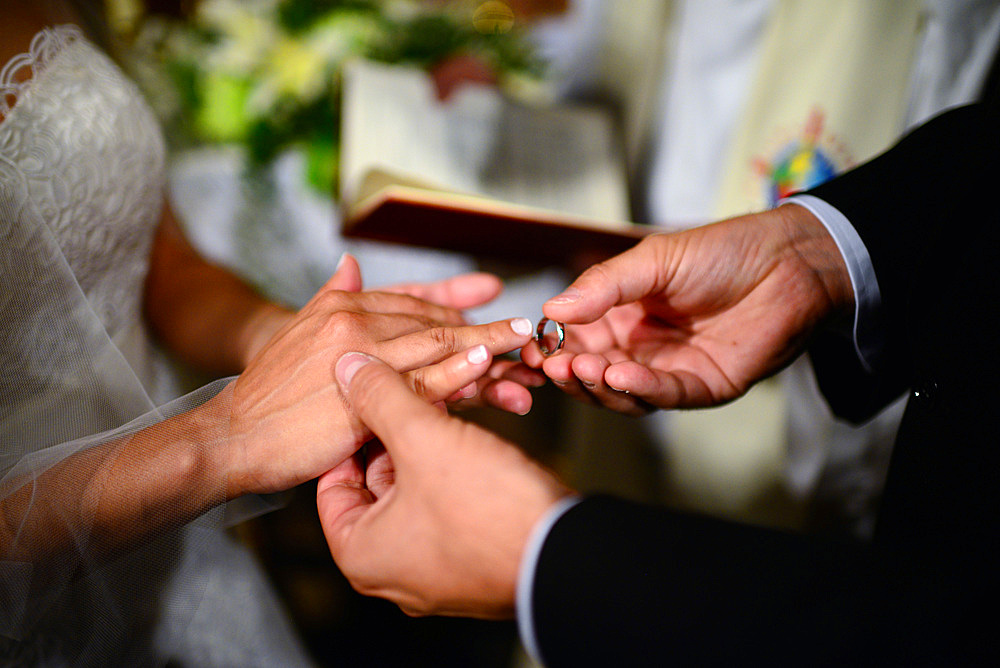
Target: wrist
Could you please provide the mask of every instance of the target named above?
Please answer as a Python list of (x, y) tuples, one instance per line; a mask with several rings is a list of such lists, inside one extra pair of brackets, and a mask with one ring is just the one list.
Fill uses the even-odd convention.
[(185, 426), (186, 438), (202, 443), (199, 461), (205, 480), (215, 487), (213, 493), (224, 501), (229, 501), (247, 493), (244, 482), (246, 477), (241, 464), (245, 460), (237, 455), (244, 450), (239, 445), (240, 440), (231, 427), (232, 418), (231, 413), (234, 382), (231, 382), (213, 398), (186, 414), (188, 420)]
[(100, 470), (96, 472), (88, 490), (81, 495), (87, 503), (93, 503), (101, 517), (112, 518), (105, 524), (129, 535), (142, 535), (148, 528), (144, 525), (156, 514), (174, 524), (182, 524), (227, 501), (228, 472), (219, 455), (225, 448), (225, 423), (217, 409), (217, 396), (201, 405), (173, 416), (116, 442), (112, 442)]
[(849, 323), (853, 321), (855, 300), (854, 290), (845, 260), (833, 236), (820, 219), (804, 206), (790, 202), (771, 211), (780, 222), (786, 235), (788, 252), (803, 262), (813, 277), (818, 291), (816, 302), (822, 304), (820, 309), (822, 324), (829, 326), (838, 323)]

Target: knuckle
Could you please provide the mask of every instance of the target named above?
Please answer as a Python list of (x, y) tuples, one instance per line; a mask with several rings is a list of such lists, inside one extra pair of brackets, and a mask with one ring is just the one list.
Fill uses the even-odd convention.
[(433, 341), (437, 344), (440, 349), (447, 351), (455, 351), (458, 344), (458, 336), (455, 329), (448, 327), (434, 327), (428, 331)]
[(366, 596), (373, 596), (378, 593), (379, 588), (375, 582), (370, 578), (356, 573), (348, 574), (344, 573), (352, 587), (359, 593)]
[(340, 310), (330, 314), (326, 319), (323, 329), (323, 334), (328, 337), (339, 339), (345, 339), (352, 336), (364, 327), (364, 315), (350, 311)]
[(418, 611), (414, 608), (406, 604), (399, 604), (399, 609), (407, 616), (411, 618), (417, 618), (425, 616)]
[(345, 305), (345, 294), (337, 290), (328, 290), (316, 296), (315, 302), (315, 307), (321, 310), (328, 311), (333, 311), (340, 310)]
[(412, 618), (426, 617), (434, 613), (434, 608), (423, 600), (414, 600), (412, 601), (399, 603), (399, 607), (403, 613)]
[(430, 385), (426, 374), (423, 370), (419, 370), (412, 373), (410, 377), (411, 386), (415, 393), (422, 397), (426, 397), (430, 389)]

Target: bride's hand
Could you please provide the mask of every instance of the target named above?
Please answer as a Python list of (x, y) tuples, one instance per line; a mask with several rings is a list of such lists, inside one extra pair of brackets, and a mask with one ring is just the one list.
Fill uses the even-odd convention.
[[(523, 415), (531, 409), (532, 397), (527, 388), (543, 386), (546, 380), (543, 374), (517, 361), (508, 359), (495, 359), (486, 374), (477, 379), (474, 388), (464, 388), (464, 392), (449, 397), (445, 400), (454, 407), (486, 406)], [(495, 299), (503, 290), (503, 285), (499, 278), (489, 273), (473, 272), (436, 281), (403, 283), (380, 288), (376, 291), (406, 295), (434, 304), (456, 310), (463, 310), (483, 305)], [(247, 340), (253, 349), (246, 354), (247, 359), (252, 359), (277, 332), (294, 318), (294, 313), (268, 303), (269, 308), (261, 309), (248, 329), (252, 331)], [(345, 253), (335, 273), (324, 288), (350, 292), (360, 292), (363, 288), (363, 279), (357, 260), (351, 255)]]
[(332, 288), (344, 278), (334, 278), (267, 343), (241, 376), (213, 401), (228, 408), (229, 428), (226, 439), (227, 496), (281, 490), (313, 478), (343, 461), (371, 436), (366, 429), (349, 411), (333, 376), (335, 362), (344, 351), (362, 351), (378, 357), (405, 374), (413, 389), (432, 402), (452, 397), (488, 371), (491, 365), (466, 360), (467, 368), (438, 367), (433, 370), (422, 369), (456, 353), (484, 346), (490, 357), (520, 348), (530, 339), (531, 323), (521, 318), (475, 326), (465, 325), (460, 312), (406, 295), (386, 293), (352, 293)]

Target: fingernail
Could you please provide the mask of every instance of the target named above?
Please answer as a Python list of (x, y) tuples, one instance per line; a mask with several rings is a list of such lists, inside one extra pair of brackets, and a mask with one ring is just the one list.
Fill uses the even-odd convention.
[(344, 252), (340, 257), (337, 264), (335, 269), (335, 273), (340, 269), (344, 262), (347, 256), (347, 252)]
[(549, 299), (547, 303), (559, 304), (577, 302), (582, 296), (580, 290), (575, 287), (569, 287), (560, 294), (555, 297)]
[(531, 321), (525, 318), (517, 318), (511, 321), (511, 327), (514, 332), (523, 336), (533, 334), (533, 327)]
[(469, 363), (478, 365), (486, 361), (488, 357), (488, 351), (484, 345), (479, 345), (467, 352), (467, 359)]
[(372, 361), (371, 357), (362, 353), (353, 352), (342, 355), (339, 359), (335, 368), (335, 374), (338, 381), (343, 388), (349, 387), (351, 380), (360, 368)]
[(477, 391), (477, 384), (474, 382), (464, 387), (459, 391), (459, 395), (463, 398), (469, 399), (475, 396)]

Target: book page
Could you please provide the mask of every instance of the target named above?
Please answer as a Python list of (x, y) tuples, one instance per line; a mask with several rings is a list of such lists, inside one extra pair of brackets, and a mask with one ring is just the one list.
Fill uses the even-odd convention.
[(492, 87), (473, 84), (462, 87), (445, 103), (438, 101), (431, 80), (419, 70), (358, 61), (345, 72), (341, 168), (341, 194), (346, 202), (355, 202), (371, 194), (361, 189), (370, 173), (379, 172), (379, 178), (367, 179), (368, 183), (384, 185), (392, 177), (408, 185), (420, 184), (430, 189), (477, 195), (515, 204), (569, 214), (573, 216), (626, 224), (629, 214), (623, 161), (610, 115), (594, 109), (531, 107), (509, 100)]

